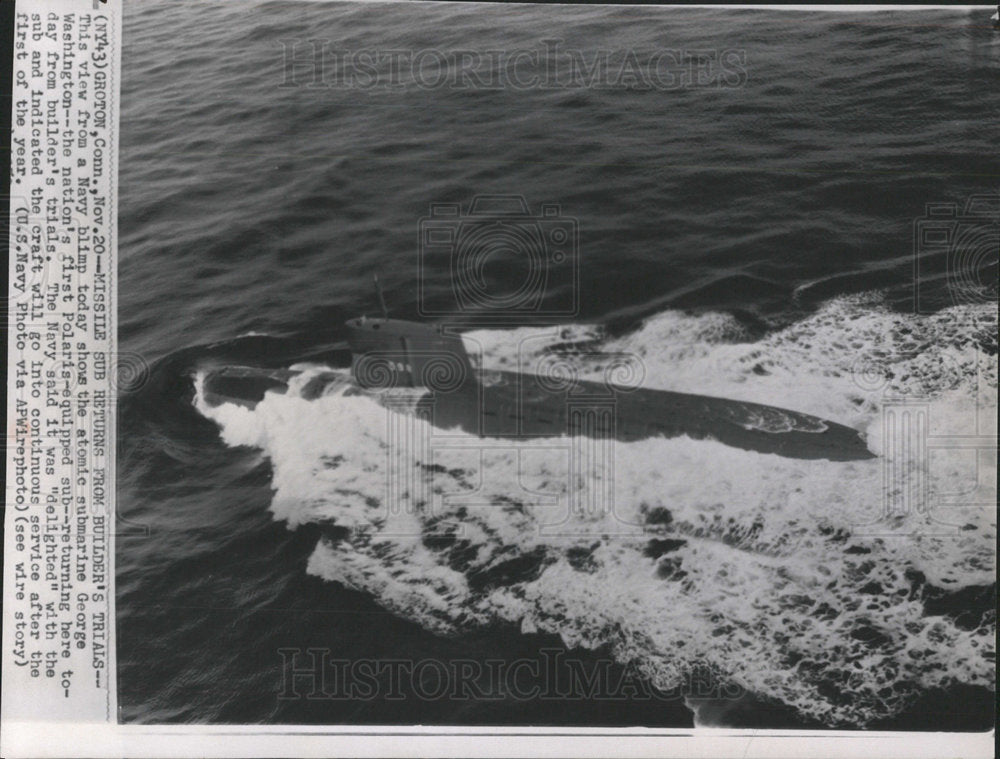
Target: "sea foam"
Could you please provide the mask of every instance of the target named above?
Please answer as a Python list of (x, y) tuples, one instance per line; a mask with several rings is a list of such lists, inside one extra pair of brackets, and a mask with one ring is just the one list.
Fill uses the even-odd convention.
[[(753, 341), (729, 315), (662, 312), (625, 337), (607, 338), (595, 327), (475, 331), (463, 336), (482, 368), (531, 369), (555, 356), (574, 376), (599, 380), (617, 355), (640, 365), (644, 386), (770, 403), (832, 419), (862, 429), (878, 459), (854, 462), (793, 459), (735, 449), (710, 440), (672, 439), (591, 443), (558, 438), (520, 443), (481, 439), (390, 412), (371, 397), (337, 392), (309, 401), (297, 391), (318, 368), (311, 368), (284, 394), (269, 393), (254, 409), (204, 403), (199, 377), (195, 405), (218, 424), (226, 444), (260, 449), (273, 464), (273, 515), (292, 527), (313, 522), (328, 526), (306, 571), (369, 594), (387, 609), (447, 635), (501, 622), (557, 634), (570, 646), (602, 647), (664, 689), (677, 688), (694, 669), (713, 671), (720, 682), (775, 699), (824, 724), (861, 726), (897, 713), (922, 691), (959, 682), (993, 687), (995, 614), (987, 608), (957, 616), (941, 601), (994, 582), (996, 452), (988, 440), (996, 434), (996, 309), (965, 305), (922, 317), (891, 312), (875, 294), (836, 299), (803, 321)], [(918, 438), (899, 419), (923, 418)]]

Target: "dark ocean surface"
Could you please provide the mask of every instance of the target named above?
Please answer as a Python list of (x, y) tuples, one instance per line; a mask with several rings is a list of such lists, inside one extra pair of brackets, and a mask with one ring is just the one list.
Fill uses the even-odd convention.
[[(647, 385), (772, 403), (839, 421), (862, 430), (879, 453), (885, 397), (917, 398), (929, 405), (933, 434), (996, 434), (996, 251), (989, 214), (967, 200), (1000, 192), (1000, 39), (983, 11), (821, 13), (637, 7), (146, 0), (126, 5), (120, 160), (119, 347), (149, 364), (121, 401), (119, 434), (118, 649), (121, 720), (128, 722), (585, 725), (689, 726), (711, 725), (987, 729), (993, 722), (995, 511), (983, 493), (995, 486), (996, 454), (945, 451), (927, 474), (931, 506), (872, 527), (883, 492), (882, 462), (803, 462), (679, 438), (621, 445), (616, 455), (620, 504), (646, 516), (648, 535), (619, 538), (592, 524), (572, 538), (546, 538), (496, 477), (544, 479), (540, 464), (445, 462), (442, 477), (479, 476), (487, 507), (439, 515), (465, 524), (464, 556), (419, 520), (409, 538), (384, 538), (368, 513), (384, 494), (384, 417), (361, 399), (272, 398), (256, 411), (201, 412), (195, 384), (206, 368), (223, 364), (348, 366), (343, 321), (378, 309), (370, 281), (379, 272), (393, 317), (417, 319), (422, 307), (460, 324), (447, 258), (421, 255), (418, 230), (432, 203), (469, 204), (476, 195), (523, 195), (534, 215), (547, 203), (579, 226), (579, 246), (552, 271), (535, 305), (543, 312), (579, 306), (552, 329), (523, 318), (516, 331), (480, 325), (470, 332), (486, 363), (511, 364), (526, 337), (541, 354), (573, 342), (564, 359), (586, 375), (593, 351), (640, 355)], [(707, 51), (711, 64), (700, 83), (671, 87), (433, 87), (417, 83), (313, 86), (302, 67), (290, 83), (283, 51), (309, 56), (311, 40), (328, 41), (330, 50), (538, 51), (555, 38), (588, 61), (604, 49), (619, 73), (629, 49), (640, 63), (658, 50)], [(379, 670), (370, 697), (287, 698), (287, 656), (313, 647), (342, 662), (433, 661), (393, 687), (391, 672)], [(953, 224), (971, 239), (957, 252), (913, 244), (928, 203), (956, 203)], [(551, 697), (531, 690), (553, 659), (606, 679), (589, 697)], [(514, 293), (523, 277), (523, 260), (499, 255), (482, 273), (490, 292)], [(435, 680), (461, 664), (476, 672), (475, 689), (438, 694)]]

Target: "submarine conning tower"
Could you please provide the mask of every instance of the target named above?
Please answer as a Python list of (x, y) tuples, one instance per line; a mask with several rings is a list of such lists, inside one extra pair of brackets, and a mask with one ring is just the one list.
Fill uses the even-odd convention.
[(352, 375), (359, 386), (371, 389), (399, 387), (427, 387), (438, 390), (455, 389), (474, 379), (475, 375), (462, 338), (457, 334), (448, 332), (443, 325), (417, 323), (412, 321), (362, 316), (346, 322), (347, 338), (352, 355)]

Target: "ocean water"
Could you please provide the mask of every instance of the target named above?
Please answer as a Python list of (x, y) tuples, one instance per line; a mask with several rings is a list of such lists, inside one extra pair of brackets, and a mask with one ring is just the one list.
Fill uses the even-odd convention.
[[(820, 13), (594, 6), (155, 1), (127, 7), (123, 66), (119, 293), (120, 347), (146, 363), (121, 399), (119, 435), (118, 641), (120, 717), (126, 722), (813, 726), (984, 729), (991, 725), (995, 658), (995, 450), (955, 447), (955, 436), (995, 437), (997, 372), (996, 253), (988, 214), (968, 199), (997, 195), (1000, 39), (980, 12)], [(541, 309), (577, 302), (577, 311), (552, 323), (469, 327), (464, 338), (485, 369), (555, 358), (578, 377), (601, 378), (609, 355), (637, 357), (645, 386), (774, 404), (831, 419), (860, 429), (878, 458), (860, 462), (798, 461), (681, 437), (615, 444), (605, 460), (576, 479), (567, 476), (565, 440), (538, 441), (527, 454), (470, 440), (403, 463), (435, 495), (430, 504), (393, 510), (385, 504), (386, 411), (365, 396), (269, 396), (254, 410), (203, 403), (200, 378), (217, 365), (301, 366), (308, 373), (348, 367), (343, 321), (377, 309), (370, 278), (379, 272), (393, 317), (449, 310), (453, 280), (447, 262), (420, 253), (419, 224), (434, 203), (462, 204), (489, 194), (521, 195), (534, 213), (549, 203), (579, 226), (579, 247), (541, 292)], [(734, 85), (668, 89), (289, 86), (284, 56), (290, 45), (319, 39), (340, 50), (539, 50), (552, 39), (577, 51), (736, 51), (745, 76)], [(479, 695), (428, 695), (433, 666), (395, 692), (382, 672), (369, 698), (287, 698), (287, 656), (311, 648), (342, 662), (428, 661), (477, 667)], [(619, 685), (581, 699), (531, 693), (531, 667), (557, 657)], [(972, 236), (960, 254), (913, 243), (930, 204), (956, 203), (954, 224)], [(610, 484), (613, 511), (566, 514), (553, 504), (596, 481)], [(898, 407), (925, 410), (931, 451), (901, 446)], [(484, 279), (497, 293), (515, 290), (524, 267), (503, 258), (485, 269)], [(529, 662), (526, 669), (488, 678), (490, 662)], [(911, 481), (923, 483), (922, 496), (902, 492)]]

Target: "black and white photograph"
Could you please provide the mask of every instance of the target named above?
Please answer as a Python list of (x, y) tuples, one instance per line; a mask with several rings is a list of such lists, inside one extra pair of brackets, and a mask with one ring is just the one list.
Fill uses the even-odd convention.
[(120, 405), (117, 577), (120, 720), (131, 722), (793, 727), (984, 730), (992, 726), (995, 649), (995, 478), (998, 70), (1000, 38), (983, 11), (850, 12), (450, 3), (214, 2), (139, 3), (126, 8), (121, 102), (119, 328), (120, 346), (144, 363)]
[(990, 733), (996, 717), (997, 258), (1000, 241), (1000, 29), (994, 7), (773, 7), (270, 0), (145, 0), (123, 6), (118, 164), (117, 375), (114, 578), (117, 723), (132, 726), (321, 726), (584, 730), (646, 729), (666, 752), (674, 730)]

